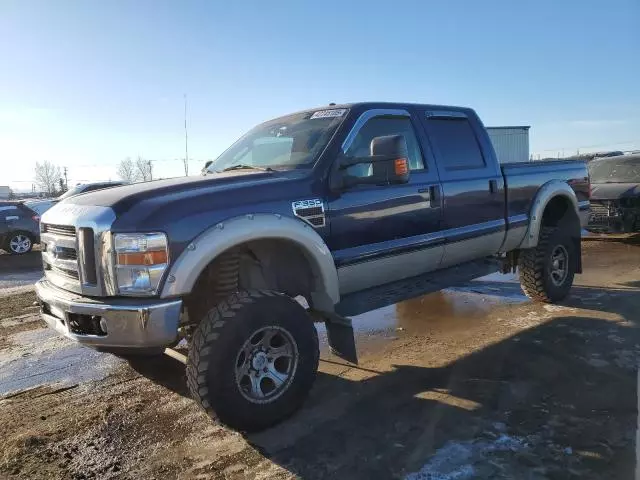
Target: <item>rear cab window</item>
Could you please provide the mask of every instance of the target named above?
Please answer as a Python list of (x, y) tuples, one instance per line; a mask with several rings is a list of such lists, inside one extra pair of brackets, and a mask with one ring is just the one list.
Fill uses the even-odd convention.
[(470, 121), (465, 114), (436, 114), (427, 114), (426, 122), (427, 132), (431, 143), (437, 154), (437, 162), (441, 173), (448, 172), (454, 172), (462, 170), (475, 170), (487, 168), (487, 163), (484, 157), (479, 143)]

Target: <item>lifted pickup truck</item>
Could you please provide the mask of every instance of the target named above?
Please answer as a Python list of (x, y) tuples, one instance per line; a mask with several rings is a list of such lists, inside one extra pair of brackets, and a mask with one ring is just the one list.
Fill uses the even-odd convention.
[(186, 369), (189, 390), (204, 410), (232, 427), (245, 431), (262, 429), (291, 415), (303, 402), (315, 379), (320, 354), (314, 321), (325, 321), (332, 351), (351, 361), (357, 361), (351, 324), (348, 317), (494, 272), (519, 270), (523, 291), (533, 299), (551, 303), (565, 298), (576, 274), (581, 272), (580, 232), (589, 214), (589, 179), (585, 163), (574, 161), (499, 165), (485, 129), (474, 111), (468, 108), (392, 103), (359, 103), (308, 110), (271, 120), (254, 128), (206, 167), (205, 176), (155, 181), (83, 194), (61, 202), (43, 215), (41, 228), (45, 277), (36, 284), (43, 318), (53, 329), (82, 344), (122, 355), (158, 352), (186, 338), (189, 346)]

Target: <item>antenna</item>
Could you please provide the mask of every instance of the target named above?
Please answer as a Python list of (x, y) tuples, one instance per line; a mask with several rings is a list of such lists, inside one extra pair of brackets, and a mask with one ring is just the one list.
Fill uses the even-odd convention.
[(184, 97), (184, 118), (185, 140), (185, 155), (184, 164), (185, 176), (188, 176), (188, 142), (187, 119), (187, 96), (185, 92)]

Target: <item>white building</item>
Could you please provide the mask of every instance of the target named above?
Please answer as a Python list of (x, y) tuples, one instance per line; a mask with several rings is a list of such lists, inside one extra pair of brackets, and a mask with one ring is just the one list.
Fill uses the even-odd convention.
[(529, 145), (529, 132), (530, 126), (499, 126), (495, 127), (487, 127), (488, 133), (496, 153), (499, 163), (526, 162), (530, 160)]

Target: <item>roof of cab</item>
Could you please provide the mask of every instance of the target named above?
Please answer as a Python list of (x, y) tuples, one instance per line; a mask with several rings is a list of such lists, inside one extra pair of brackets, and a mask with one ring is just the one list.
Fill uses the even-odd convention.
[(376, 108), (399, 109), (411, 109), (418, 108), (466, 112), (474, 112), (474, 110), (468, 107), (444, 105), (426, 104), (403, 102), (360, 102), (337, 104), (330, 104), (302, 110), (291, 114), (311, 112), (334, 109), (351, 109), (366, 110)]

